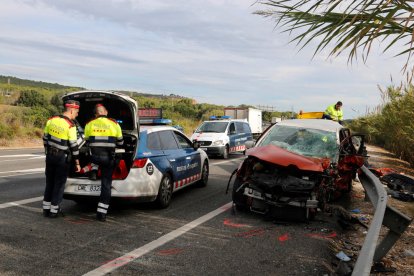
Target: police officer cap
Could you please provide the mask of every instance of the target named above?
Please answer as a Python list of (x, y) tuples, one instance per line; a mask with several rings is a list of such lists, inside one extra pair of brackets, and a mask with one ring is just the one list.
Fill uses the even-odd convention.
[(341, 106), (343, 105), (341, 101), (338, 101), (336, 104), (336, 105)]
[(80, 103), (77, 101), (73, 100), (69, 100), (64, 103), (65, 108), (74, 108), (79, 109), (80, 107)]

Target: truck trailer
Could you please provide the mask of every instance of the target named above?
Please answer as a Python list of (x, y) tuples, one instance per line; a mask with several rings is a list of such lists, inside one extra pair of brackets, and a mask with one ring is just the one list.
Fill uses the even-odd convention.
[(234, 119), (245, 119), (247, 120), (249, 124), (254, 137), (259, 136), (262, 132), (262, 110), (257, 109), (253, 108), (224, 108), (224, 112), (225, 116), (229, 116)]

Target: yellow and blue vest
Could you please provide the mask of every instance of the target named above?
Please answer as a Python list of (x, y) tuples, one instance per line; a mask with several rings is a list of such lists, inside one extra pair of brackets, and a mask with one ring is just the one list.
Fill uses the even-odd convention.
[(45, 148), (52, 147), (66, 152), (71, 151), (74, 157), (79, 155), (79, 151), (77, 141), (77, 133), (75, 125), (70, 119), (64, 116), (54, 116), (48, 120), (44, 129), (43, 142)]
[(89, 143), (89, 147), (95, 147), (114, 148), (123, 144), (123, 139), (121, 127), (119, 125), (116, 121), (105, 116), (100, 116), (92, 120), (86, 124), (85, 129), (85, 138)]

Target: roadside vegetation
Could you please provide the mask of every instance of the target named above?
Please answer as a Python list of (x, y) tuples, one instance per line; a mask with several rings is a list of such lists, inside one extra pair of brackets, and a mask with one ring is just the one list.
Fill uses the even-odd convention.
[(349, 125), (355, 132), (365, 133), (368, 142), (384, 148), (396, 154), (399, 158), (407, 161), (414, 166), (414, 114), (414, 86), (409, 85), (399, 87), (391, 86), (384, 90), (381, 90), (383, 100), (383, 104), (374, 111), (364, 117), (352, 121)]
[[(33, 144), (38, 143), (40, 146), (44, 124), (49, 117), (59, 114), (62, 110), (61, 96), (65, 93), (85, 89), (80, 87), (73, 87), (36, 81), (25, 80), (12, 77), (8, 77), (0, 76), (0, 147), (15, 145)], [(163, 108), (163, 117), (172, 120), (172, 125), (179, 125), (183, 128), (186, 135), (190, 135), (196, 129), (199, 124), (213, 115), (218, 116), (224, 115), (224, 106), (204, 103), (197, 103), (192, 99), (172, 94), (168, 95), (141, 93), (126, 91), (119, 91), (132, 97), (138, 102), (139, 108)], [(263, 112), (263, 121), (270, 121), (272, 117), (289, 117), (291, 112), (275, 112)], [(237, 107), (249, 107), (246, 104)]]

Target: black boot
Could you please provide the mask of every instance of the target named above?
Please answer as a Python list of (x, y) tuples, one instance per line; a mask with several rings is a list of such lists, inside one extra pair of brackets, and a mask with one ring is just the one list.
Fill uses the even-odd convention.
[(58, 213), (54, 213), (50, 212), (48, 217), (51, 218), (57, 218), (58, 217)]
[(105, 222), (106, 220), (106, 214), (98, 212), (97, 211), (96, 217), (98, 221)]
[(55, 218), (60, 217), (58, 216), (64, 217), (64, 215), (62, 211), (61, 210), (60, 208), (57, 213), (54, 213), (50, 212), (48, 217), (51, 218)]
[(43, 216), (45, 217), (49, 217), (50, 213), (50, 209), (43, 209)]

